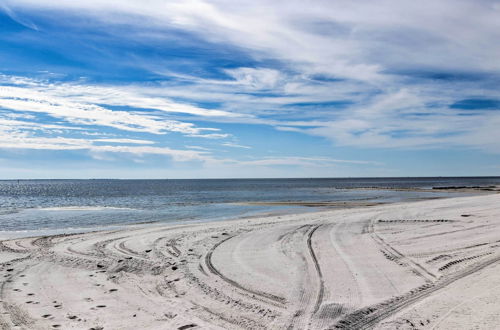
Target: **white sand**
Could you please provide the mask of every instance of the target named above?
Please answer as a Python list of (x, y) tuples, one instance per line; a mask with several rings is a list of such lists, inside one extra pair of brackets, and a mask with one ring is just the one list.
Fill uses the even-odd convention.
[(139, 228), (93, 233), (7, 240), (0, 242), (0, 329), (303, 329), (372, 329), (500, 329), (500, 194), (483, 196), (437, 200), (304, 214), (176, 226), (146, 226)]

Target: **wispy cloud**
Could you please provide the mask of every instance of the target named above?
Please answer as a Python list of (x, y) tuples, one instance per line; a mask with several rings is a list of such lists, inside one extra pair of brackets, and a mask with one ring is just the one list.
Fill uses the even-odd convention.
[[(96, 139), (92, 140), (60, 137), (45, 137), (33, 136), (23, 130), (5, 126), (0, 122), (0, 149), (23, 150), (50, 150), (54, 151), (75, 150), (87, 151), (95, 159), (103, 161), (113, 161), (108, 155), (113, 154), (128, 154), (136, 156), (157, 155), (166, 156), (177, 162), (199, 162), (206, 169), (220, 168), (230, 166), (232, 170), (253, 168), (281, 166), (311, 168), (330, 168), (336, 164), (368, 165), (377, 166), (382, 164), (372, 161), (344, 160), (325, 157), (267, 157), (260, 159), (242, 160), (227, 158), (217, 158), (204, 147), (190, 146), (186, 149), (182, 150), (165, 147), (149, 146), (153, 142), (149, 141), (126, 139)], [(143, 162), (139, 157), (132, 160)]]
[[(164, 108), (158, 109), (153, 106), (154, 99), (147, 104), (148, 99), (144, 97), (144, 103), (140, 103), (143, 98), (123, 93), (118, 89), (102, 88), (74, 84), (70, 85), (66, 84), (59, 85), (40, 82), (32, 79), (2, 76), (4, 81), (15, 82), (14, 86), (0, 85), (0, 108), (8, 109), (25, 113), (43, 113), (76, 125), (95, 125), (111, 127), (121, 130), (157, 134), (168, 132), (177, 132), (196, 137), (215, 138), (223, 138), (229, 135), (220, 133), (203, 133), (207, 131), (218, 131), (218, 129), (197, 127), (193, 124), (174, 120), (169, 120), (156, 114), (152, 114), (124, 111), (112, 110), (100, 105), (113, 106), (119, 105), (164, 110)], [(194, 107), (179, 104), (177, 113), (190, 110), (190, 114), (194, 113)], [(208, 109), (208, 115), (214, 115)], [(95, 95), (104, 96), (100, 98)]]
[(252, 147), (238, 144), (230, 142), (225, 142), (221, 144), (223, 145), (223, 146), (235, 148), (246, 149), (252, 149)]
[[(306, 6), (300, 1), (275, 2), (271, 4), (266, 1), (246, 1), (236, 4), (229, 1), (149, 1), (147, 5), (131, 0), (123, 0), (118, 7), (114, 1), (99, 0), (80, 2), (45, 0), (15, 0), (5, 2), (14, 10), (29, 8), (40, 10), (55, 10), (78, 11), (80, 15), (92, 16), (109, 24), (125, 22), (134, 25), (143, 25), (145, 17), (149, 19), (150, 28), (186, 30), (201, 35), (207, 40), (238, 45), (258, 55), (290, 61), (296, 66), (303, 64), (310, 72), (329, 73), (335, 76), (367, 80), (385, 76), (384, 71), (397, 65), (404, 66), (463, 69), (465, 64), (468, 69), (500, 69), (494, 52), (484, 51), (480, 46), (487, 46), (498, 50), (499, 46), (488, 43), (499, 36), (498, 4), (491, 1), (467, 1), (463, 0), (425, 1), (418, 5), (411, 1), (356, 1), (338, 0)], [(446, 55), (453, 55), (452, 60)]]
[[(21, 149), (44, 150), (84, 150), (93, 152), (126, 153), (138, 155), (147, 154), (152, 154), (168, 156), (177, 161), (191, 161), (196, 160), (201, 161), (207, 158), (206, 153), (201, 151), (183, 150), (172, 149), (166, 147), (144, 146), (134, 146), (134, 144), (151, 144), (147, 141), (129, 140), (91, 140), (74, 138), (56, 137), (43, 137), (33, 135), (21, 128), (14, 128), (10, 126), (4, 126), (0, 121), (0, 149)], [(133, 145), (116, 145), (116, 143), (124, 143)], [(98, 142), (106, 142), (109, 144), (102, 144)]]
[(331, 166), (335, 164), (344, 164), (367, 165), (382, 165), (381, 163), (370, 161), (364, 161), (346, 160), (336, 159), (324, 157), (265, 157), (267, 158), (253, 160), (243, 161), (233, 161), (227, 160), (226, 163), (234, 163), (239, 165), (250, 166), (296, 166), (319, 167)]
[(128, 144), (136, 144), (145, 145), (156, 144), (154, 143), (156, 142), (147, 140), (129, 139), (116, 139), (103, 138), (99, 139), (96, 139), (92, 141), (94, 142), (109, 143)]
[(14, 11), (10, 9), (8, 5), (4, 3), (0, 3), (0, 10), (4, 11), (11, 19), (24, 26), (25, 27), (38, 31), (38, 27), (32, 22), (29, 20), (22, 18), (18, 17)]

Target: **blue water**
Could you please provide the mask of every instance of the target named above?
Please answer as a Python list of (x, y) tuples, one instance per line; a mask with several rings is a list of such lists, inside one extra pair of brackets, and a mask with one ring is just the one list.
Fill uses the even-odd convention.
[[(500, 184), (500, 177), (488, 178), (386, 178), (368, 179), (364, 178), (332, 179), (232, 179), (210, 180), (38, 180), (0, 181), (0, 232), (34, 231), (52, 229), (99, 228), (115, 225), (121, 225), (148, 222), (179, 222), (235, 218), (273, 212), (302, 212), (318, 209), (298, 206), (260, 206), (239, 204), (245, 202), (268, 201), (305, 201), (314, 202), (337, 201), (361, 201), (388, 202), (407, 201), (425, 198), (455, 196), (460, 194), (440, 191), (426, 192), (383, 190), (383, 188), (429, 188), (443, 186), (484, 186)], [(355, 188), (381, 188), (367, 190)]]

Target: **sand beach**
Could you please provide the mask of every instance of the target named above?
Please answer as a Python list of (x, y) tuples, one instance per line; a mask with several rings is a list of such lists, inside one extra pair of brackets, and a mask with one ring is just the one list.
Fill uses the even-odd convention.
[(183, 225), (148, 225), (120, 230), (4, 240), (0, 242), (0, 329), (329, 329), (493, 329), (500, 321), (500, 194), (433, 200), (257, 218)]

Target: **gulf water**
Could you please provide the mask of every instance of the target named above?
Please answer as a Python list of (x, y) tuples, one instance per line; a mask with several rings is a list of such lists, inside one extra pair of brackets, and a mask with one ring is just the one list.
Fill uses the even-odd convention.
[(427, 198), (461, 196), (465, 193), (451, 193), (437, 190), (433, 191), (410, 191), (387, 189), (392, 188), (408, 189), (415, 188), (429, 189), (434, 187), (453, 186), (486, 186), (500, 184), (500, 177), (482, 177), (478, 178), (348, 178), (336, 179), (332, 178), (304, 179), (224, 179), (202, 180), (42, 180), (0, 181), (0, 238), (23, 233), (35, 234), (56, 231), (63, 232), (107, 228), (149, 222), (175, 222), (208, 221), (246, 217), (270, 213), (315, 211), (319, 208), (299, 206), (246, 205), (245, 202), (335, 202), (342, 201), (393, 202), (417, 200)]

